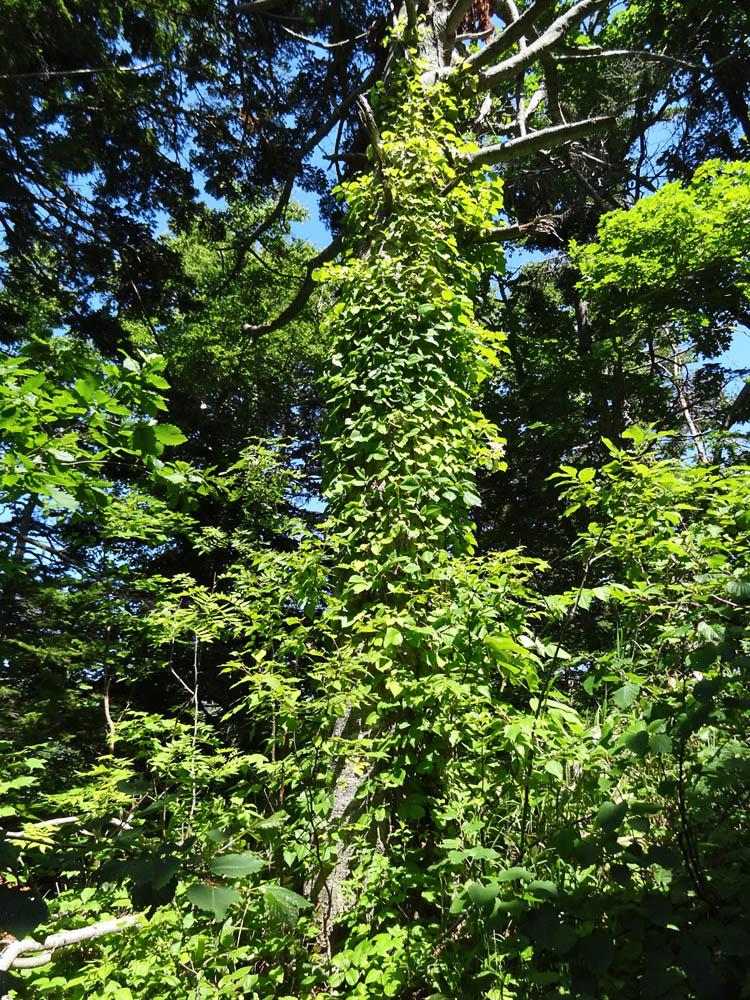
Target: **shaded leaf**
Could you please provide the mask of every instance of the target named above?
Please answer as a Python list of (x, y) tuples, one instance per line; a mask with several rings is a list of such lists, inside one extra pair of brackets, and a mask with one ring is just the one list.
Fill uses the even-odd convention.
[(471, 901), (477, 906), (484, 907), (493, 902), (499, 893), (499, 885), (496, 883), (485, 884), (477, 882), (470, 882), (466, 887), (466, 893)]
[(256, 873), (266, 866), (266, 862), (250, 852), (220, 855), (212, 859), (210, 865), (211, 869), (215, 874), (231, 878), (237, 878)]
[(299, 916), (299, 910), (312, 905), (300, 895), (284, 887), (277, 885), (267, 885), (262, 887), (268, 913), (274, 920), (294, 926)]
[(205, 910), (213, 911), (216, 920), (223, 920), (229, 908), (240, 899), (240, 894), (233, 889), (222, 886), (213, 886), (202, 882), (189, 887), (186, 894), (191, 902), (198, 907)]
[(622, 822), (627, 812), (628, 806), (627, 802), (623, 800), (617, 803), (611, 800), (603, 803), (599, 809), (596, 816), (596, 822), (598, 826), (606, 832), (613, 832)]
[(32, 933), (36, 927), (45, 921), (48, 911), (45, 902), (41, 899), (35, 898), (31, 893), (15, 888), (9, 888), (3, 885), (0, 889), (0, 932), (8, 933), (17, 938), (22, 938)]

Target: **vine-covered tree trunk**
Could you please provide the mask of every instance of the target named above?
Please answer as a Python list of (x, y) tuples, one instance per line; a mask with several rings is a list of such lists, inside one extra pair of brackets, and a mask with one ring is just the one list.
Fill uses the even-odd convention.
[[(476, 325), (469, 293), (475, 277), (473, 261), (457, 249), (456, 228), (491, 225), (488, 206), (500, 207), (498, 184), (489, 179), (461, 181), (442, 152), (448, 144), (458, 149), (461, 141), (447, 120), (458, 105), (438, 89), (424, 91), (419, 81), (404, 73), (386, 102), (398, 105), (398, 127), (384, 130), (379, 142), (380, 170), (345, 188), (352, 228), (356, 219), (368, 219), (367, 249), (326, 273), (343, 284), (334, 322), (340, 334), (332, 367), (325, 461), (329, 472), (330, 531), (336, 555), (343, 613), (341, 636), (362, 668), (362, 683), (348, 698), (345, 717), (334, 731), (337, 776), (330, 819), (339, 827), (359, 825), (357, 802), (366, 794), (382, 798), (388, 811), (410, 793), (408, 783), (385, 797), (384, 777), (396, 755), (414, 750), (413, 715), (400, 695), (441, 668), (439, 644), (432, 635), (438, 592), (445, 598), (453, 588), (451, 562), (475, 547), (469, 508), (477, 502), (474, 468), (478, 462), (498, 463), (503, 450), (494, 429), (471, 409), (472, 392), (491, 367), (495, 346), (490, 335)], [(342, 833), (336, 861), (317, 896), (328, 923), (338, 918), (346, 901), (340, 885), (348, 875), (354, 849), (350, 834)], [(383, 838), (360, 826), (359, 835), (384, 849)], [(436, 199), (435, 192), (451, 189), (449, 194)]]
[[(472, 134), (484, 100), (476, 91), (489, 90), (530, 63), (534, 53), (490, 67), (490, 61), (513, 45), (549, 4), (537, 3), (494, 41), (462, 63), (459, 30), (472, 4), (435, 2), (407, 5), (390, 42), (393, 61), (386, 83), (361, 105), (376, 169), (341, 188), (348, 210), (349, 248), (341, 265), (327, 267), (322, 275), (341, 285), (330, 323), (338, 339), (328, 384), (329, 417), (323, 445), (330, 516), (327, 526), (341, 609), (338, 654), (355, 672), (327, 747), (332, 785), (325, 866), (310, 883), (327, 946), (335, 924), (356, 899), (374, 911), (373, 887), (386, 876), (395, 902), (405, 895), (386, 859), (395, 836), (406, 867), (428, 857), (437, 836), (432, 814), (441, 800), (452, 723), (446, 691), (456, 674), (482, 684), (482, 654), (472, 642), (456, 657), (456, 627), (466, 633), (472, 603), (462, 585), (463, 560), (475, 547), (471, 507), (479, 503), (474, 470), (480, 465), (499, 468), (503, 446), (496, 430), (471, 407), (478, 385), (492, 370), (499, 339), (477, 325), (471, 297), (483, 258), (501, 267), (501, 181), (487, 172), (487, 165), (594, 130), (601, 122), (577, 123), (479, 149)], [(535, 46), (541, 52), (596, 5), (586, 0), (561, 16)]]
[[(500, 180), (478, 170), (484, 163), (468, 133), (477, 112), (477, 96), (464, 97), (447, 71), (459, 23), (445, 4), (433, 4), (420, 31), (405, 23), (400, 43), (420, 39), (414, 66), (406, 59), (392, 72), (387, 89), (374, 94), (375, 113), (364, 103), (376, 171), (344, 187), (352, 245), (342, 265), (326, 269), (325, 276), (341, 285), (331, 322), (339, 338), (329, 380), (329, 416), (325, 439), (330, 535), (342, 609), (339, 645), (360, 668), (360, 680), (348, 694), (331, 741), (333, 785), (328, 831), (334, 845), (313, 889), (325, 937), (365, 882), (376, 879), (377, 859), (388, 847), (381, 825), (398, 814), (401, 855), (429, 854), (434, 837), (430, 813), (442, 794), (445, 742), (443, 693), (431, 690), (455, 667), (450, 636), (441, 633), (441, 618), (458, 601), (459, 558), (475, 551), (471, 507), (479, 503), (474, 469), (480, 464), (497, 468), (503, 451), (498, 432), (471, 407), (478, 385), (492, 370), (498, 340), (476, 324), (471, 300), (481, 258), (489, 253), (496, 268), (502, 259), (497, 242), (502, 201)], [(354, 866), (361, 884), (344, 890)]]

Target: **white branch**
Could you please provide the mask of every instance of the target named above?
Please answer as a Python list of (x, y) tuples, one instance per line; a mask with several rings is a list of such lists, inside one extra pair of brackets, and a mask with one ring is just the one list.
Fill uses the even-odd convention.
[(162, 65), (160, 61), (156, 61), (133, 66), (122, 66), (112, 65), (95, 68), (53, 71), (47, 70), (22, 73), (0, 75), (0, 80), (48, 79), (53, 78), (103, 74), (108, 72), (129, 73), (136, 73)]
[(350, 45), (359, 40), (366, 38), (370, 33), (370, 29), (350, 38), (337, 42), (323, 42), (297, 32), (283, 25), (279, 25), (282, 31), (290, 36), (307, 44), (326, 50), (332, 50)]
[[(140, 919), (139, 915), (130, 914), (122, 917), (67, 931), (58, 932), (47, 936), (43, 942), (28, 938), (11, 942), (0, 955), (0, 971), (7, 971), (14, 968), (29, 968), (44, 964), (52, 959), (54, 951), (85, 941), (93, 940), (102, 936), (120, 932), (138, 923)], [(40, 952), (27, 958), (19, 957), (30, 952)]]
[(457, 163), (463, 164), (471, 168), (480, 166), (496, 164), (552, 148), (566, 142), (612, 128), (616, 122), (616, 118), (609, 116), (601, 116), (577, 122), (554, 126), (498, 144), (491, 145), (474, 152), (459, 153), (455, 159)]
[(512, 21), (490, 42), (483, 48), (469, 57), (465, 65), (478, 69), (488, 64), (498, 55), (506, 51), (522, 37), (527, 33), (529, 28), (543, 15), (545, 11), (554, 5), (555, 0), (535, 0), (517, 19)]
[(246, 13), (251, 15), (258, 14), (283, 6), (284, 0), (248, 0), (248, 2), (242, 2), (235, 5), (235, 9), (239, 12)]
[[(539, 57), (555, 46), (566, 33), (578, 24), (604, 2), (604, 0), (580, 0), (580, 2), (562, 15), (541, 35), (524, 49), (515, 55), (479, 74), (479, 89), (490, 89), (520, 73), (535, 62)], [(523, 17), (509, 25), (509, 30), (521, 24)], [(488, 51), (496, 42), (486, 46), (484, 52)], [(476, 63), (470, 63), (471, 68), (476, 68)]]
[(601, 59), (626, 58), (638, 58), (665, 63), (687, 69), (705, 75), (710, 75), (712, 68), (689, 61), (649, 50), (612, 49), (610, 50), (602, 49), (598, 46), (577, 49), (567, 49), (554, 54), (553, 58), (558, 62), (577, 62)]

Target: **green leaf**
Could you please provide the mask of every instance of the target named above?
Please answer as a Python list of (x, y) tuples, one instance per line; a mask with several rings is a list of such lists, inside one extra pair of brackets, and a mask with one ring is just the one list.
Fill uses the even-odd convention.
[(521, 867), (512, 867), (498, 873), (496, 876), (498, 882), (514, 881), (516, 880), (531, 881), (533, 878), (533, 874), (526, 869)]
[(463, 890), (462, 892), (458, 894), (452, 902), (449, 911), (450, 914), (455, 915), (464, 911), (467, 904), (467, 899)]
[(466, 887), (466, 893), (471, 901), (476, 905), (480, 907), (484, 907), (492, 903), (499, 893), (499, 885), (495, 883), (484, 884), (476, 882), (470, 882)]
[(668, 735), (656, 733), (658, 734), (652, 734), (649, 739), (649, 749), (658, 753), (672, 753), (672, 741)]
[(258, 830), (267, 830), (276, 829), (283, 825), (289, 818), (288, 814), (282, 810), (274, 813), (258, 822), (255, 828)]
[(43, 489), (44, 494), (48, 495), (57, 505), (65, 508), (71, 511), (77, 510), (79, 506), (78, 502), (75, 498), (65, 491), (54, 485), (50, 484), (46, 484)]
[(228, 909), (241, 898), (239, 893), (233, 889), (221, 886), (213, 886), (202, 882), (189, 887), (186, 893), (189, 900), (197, 907), (214, 912), (215, 919), (220, 921), (224, 919)]
[(642, 444), (645, 438), (645, 433), (641, 427), (633, 426), (624, 431), (621, 436), (624, 439), (632, 440), (636, 446)]
[(640, 693), (641, 688), (638, 684), (631, 682), (627, 682), (613, 693), (612, 698), (613, 702), (620, 708), (624, 710), (630, 707), (637, 699)]
[(384, 639), (384, 647), (387, 648), (401, 644), (403, 640), (403, 636), (399, 629), (398, 629), (390, 625), (386, 631)]
[(173, 857), (164, 857), (154, 856), (139, 861), (125, 864), (124, 873), (130, 877), (136, 885), (150, 884), (156, 890), (163, 888), (179, 870), (179, 862)]
[(10, 934), (19, 939), (30, 935), (36, 927), (45, 921), (47, 917), (47, 906), (43, 900), (34, 897), (29, 893), (0, 884), (0, 932)]
[(628, 810), (628, 805), (626, 801), (615, 802), (610, 800), (603, 803), (599, 809), (596, 816), (596, 822), (599, 827), (606, 832), (614, 832), (621, 824)]
[(556, 897), (559, 892), (558, 886), (553, 882), (546, 880), (532, 880), (525, 888), (528, 892), (538, 896), (549, 897)]
[(131, 439), (133, 449), (147, 455), (155, 455), (158, 450), (155, 429), (152, 425), (144, 422), (140, 422), (133, 428)]
[(642, 729), (635, 731), (627, 732), (623, 737), (623, 743), (630, 751), (638, 756), (643, 756), (647, 751), (649, 747), (649, 735), (647, 730)]
[(750, 599), (750, 578), (744, 578), (730, 581), (727, 586), (728, 592), (733, 596), (741, 600)]
[(179, 428), (171, 424), (159, 424), (154, 427), (155, 438), (162, 444), (168, 446), (175, 446), (186, 442), (187, 438)]
[(564, 779), (564, 774), (562, 764), (556, 760), (550, 760), (545, 763), (544, 767), (545, 771), (549, 773), (561, 781)]
[(500, 635), (496, 636), (485, 636), (484, 643), (491, 651), (499, 653), (505, 653), (510, 652), (523, 653), (523, 648), (511, 636)]
[(294, 926), (298, 920), (299, 910), (312, 905), (300, 895), (280, 885), (269, 884), (261, 887), (265, 900), (268, 914), (276, 921)]
[(73, 388), (83, 400), (87, 403), (92, 399), (96, 392), (98, 387), (97, 383), (93, 376), (89, 374), (85, 374), (84, 376), (74, 381)]
[(578, 947), (578, 953), (585, 964), (597, 975), (603, 975), (611, 965), (614, 957), (614, 948), (612, 940), (609, 934), (602, 930), (596, 930), (591, 934), (582, 940)]
[(266, 867), (267, 863), (256, 855), (248, 852), (233, 854), (226, 854), (215, 857), (210, 864), (211, 869), (215, 874), (230, 878), (238, 878), (255, 873)]

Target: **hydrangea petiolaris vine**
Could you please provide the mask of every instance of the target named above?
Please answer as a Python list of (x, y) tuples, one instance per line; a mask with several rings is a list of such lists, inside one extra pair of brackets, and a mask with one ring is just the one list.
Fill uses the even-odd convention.
[[(331, 371), (326, 380), (328, 407), (323, 456), (329, 512), (326, 529), (337, 630), (333, 641), (342, 673), (323, 685), (337, 707), (328, 751), (334, 788), (326, 832), (327, 865), (310, 886), (328, 940), (331, 924), (363, 893), (370, 911), (379, 906), (371, 896), (375, 885), (387, 881), (390, 910), (410, 891), (406, 868), (429, 865), (435, 813), (446, 792), (445, 776), (458, 707), (482, 679), (482, 615), (471, 603), (479, 571), (472, 561), (475, 545), (471, 509), (477, 503), (476, 467), (502, 468), (502, 440), (497, 429), (473, 408), (480, 383), (492, 374), (503, 337), (483, 328), (474, 317), (472, 293), (489, 250), (481, 237), (494, 228), (502, 205), (500, 180), (490, 173), (455, 166), (455, 153), (473, 149), (454, 125), (462, 112), (446, 87), (424, 88), (418, 78), (403, 77), (390, 93), (382, 133), (372, 135), (375, 169), (341, 188), (353, 237), (342, 261), (318, 275), (337, 285), (338, 299), (328, 320), (336, 341)], [(357, 862), (356, 892), (344, 890)], [(497, 245), (490, 251), (495, 268), (503, 265)]]

